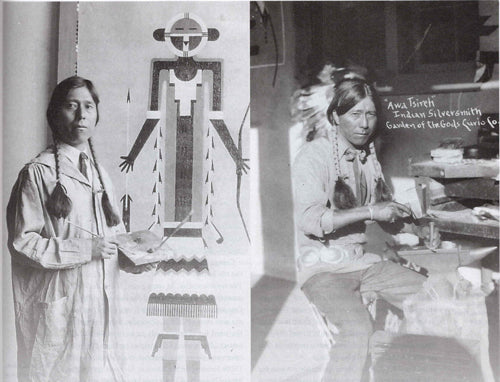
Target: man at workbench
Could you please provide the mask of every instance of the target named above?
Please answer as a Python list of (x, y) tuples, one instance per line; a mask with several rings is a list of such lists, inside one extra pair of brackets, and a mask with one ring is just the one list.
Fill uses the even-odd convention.
[[(304, 293), (326, 321), (336, 326), (339, 333), (332, 333), (335, 343), (330, 352), (330, 358), (322, 381), (361, 381), (368, 350), (368, 341), (373, 329), (369, 314), (362, 302), (362, 294), (373, 293), (401, 309), (402, 300), (418, 291), (426, 277), (390, 261), (381, 261), (383, 257), (389, 257), (391, 251), (384, 252), (386, 237), (391, 237), (379, 226), (402, 220), (413, 214), (408, 207), (392, 201), (392, 195), (384, 180), (379, 162), (376, 157), (373, 141), (377, 120), (377, 106), (378, 102), (374, 88), (358, 74), (344, 70), (341, 76), (335, 73), (336, 84), (332, 85), (333, 96), (326, 113), (330, 124), (323, 132), (313, 127), (307, 137), (307, 141), (298, 153), (293, 166), (294, 202), (298, 229), (299, 257), (297, 261), (299, 282)], [(419, 232), (429, 241), (429, 229)], [(433, 231), (433, 246), (439, 239), (439, 235)]]

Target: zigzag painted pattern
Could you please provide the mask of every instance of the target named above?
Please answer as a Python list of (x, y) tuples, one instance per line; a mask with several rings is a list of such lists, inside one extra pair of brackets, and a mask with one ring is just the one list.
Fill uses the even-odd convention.
[(191, 259), (187, 259), (183, 258), (178, 260), (172, 259), (162, 261), (158, 264), (157, 269), (161, 269), (166, 272), (171, 271), (178, 272), (183, 270), (187, 272), (194, 271), (198, 272), (209, 271), (207, 260), (205, 257), (203, 260)]

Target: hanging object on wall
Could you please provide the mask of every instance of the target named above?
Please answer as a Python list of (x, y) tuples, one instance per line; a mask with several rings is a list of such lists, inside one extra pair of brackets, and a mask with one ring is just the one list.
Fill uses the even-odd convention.
[[(241, 185), (242, 172), (240, 168), (237, 171), (237, 179), (236, 202), (237, 208), (248, 240), (250, 243), (250, 238), (249, 234), (242, 212), (240, 203)], [(245, 122), (250, 108), (250, 103), (245, 112), (238, 134), (238, 152), (241, 157), (242, 154), (242, 133)]]
[(79, 16), (80, 4), (78, 1), (76, 4), (76, 20), (75, 41), (75, 58), (74, 71), (74, 75), (77, 76), (78, 74), (78, 59), (79, 39)]
[(284, 64), (284, 57), (283, 53), (284, 45), (283, 22), (283, 11), (281, 2), (274, 2), (252, 1), (250, 5), (250, 47), (251, 67), (255, 68), (273, 66), (274, 70), (272, 85), (274, 88), (276, 82), (278, 70), (278, 66)]
[[(480, 16), (480, 28), (479, 32), (480, 38), (480, 49), (477, 53), (476, 63), (477, 67), (474, 82), (488, 82), (493, 76), (496, 66), (496, 70), (498, 73), (498, 8), (498, 4), (492, 6), (488, 4), (480, 4), (479, 10)], [(496, 11), (496, 18), (495, 15), (495, 9)]]

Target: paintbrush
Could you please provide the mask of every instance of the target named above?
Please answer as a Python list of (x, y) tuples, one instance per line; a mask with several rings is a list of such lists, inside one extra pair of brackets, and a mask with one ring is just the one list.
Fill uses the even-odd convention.
[(76, 224), (72, 222), (68, 219), (66, 219), (66, 222), (71, 225), (93, 236), (94, 237), (100, 237), (99, 235)]
[(177, 233), (180, 228), (190, 219), (193, 213), (192, 209), (189, 214), (180, 222), (171, 234), (163, 238), (163, 239), (157, 247), (148, 249), (147, 253), (151, 253), (158, 250), (164, 245), (166, 241), (170, 238), (176, 233)]

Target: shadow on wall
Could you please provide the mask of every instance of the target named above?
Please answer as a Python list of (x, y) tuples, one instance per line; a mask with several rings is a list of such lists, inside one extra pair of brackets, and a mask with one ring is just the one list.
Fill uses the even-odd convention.
[[(2, 243), (3, 247), (2, 274), (2, 299), (3, 303), (2, 318), (3, 326), (2, 339), (4, 352), (2, 373), (0, 380), (15, 381), (17, 369), (14, 308), (11, 279), (11, 263), (6, 244), (7, 234), (4, 215), (11, 190), (22, 166), (52, 142), (47, 124), (45, 114), (51, 92), (57, 81), (57, 51), (58, 43), (57, 26), (59, 11), (59, 2), (11, 2), (3, 6), (3, 29), (4, 33), (3, 58), (3, 94), (8, 95), (3, 100), (2, 161), (2, 191), (3, 195), (2, 210)], [(30, 52), (31, 58), (26, 60), (26, 52)], [(20, 111), (20, 105), (28, 106)]]
[(280, 312), (293, 289), (295, 284), (292, 282), (267, 276), (262, 276), (256, 284), (252, 287), (251, 296), (251, 310), (252, 314), (251, 327), (252, 340), (251, 353), (251, 364), (253, 370), (267, 345), (267, 338)]
[(288, 132), (286, 128), (276, 129), (267, 128), (259, 133), (260, 141), (260, 192), (262, 216), (262, 231), (264, 258), (264, 273), (270, 275), (286, 278), (293, 279), (295, 270), (294, 263), (294, 226), (291, 182), (288, 141)]
[[(261, 204), (260, 233), (262, 240), (262, 248), (255, 248), (255, 256), (262, 256), (263, 272), (267, 275), (294, 280), (295, 276), (294, 253), (294, 229), (290, 163), (289, 130), (292, 125), (289, 109), (289, 99), (296, 87), (294, 79), (294, 35), (291, 21), (292, 5), (288, 3), (282, 3), (282, 7), (276, 7), (270, 16), (275, 17), (274, 24), (283, 22), (284, 27), (281, 35), (276, 37), (284, 44), (284, 58), (278, 68), (275, 86), (273, 82), (276, 67), (272, 65), (251, 69), (251, 124), (252, 128), (258, 129), (258, 169), (254, 163), (254, 167), (259, 173), (259, 182), (260, 186), (259, 195)], [(261, 51), (266, 47), (262, 46)]]

